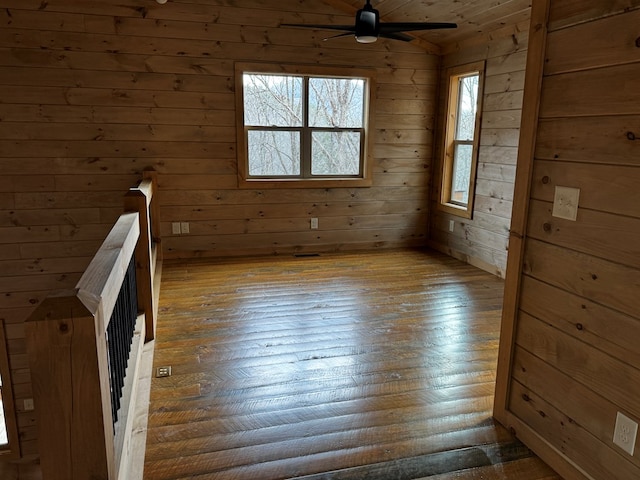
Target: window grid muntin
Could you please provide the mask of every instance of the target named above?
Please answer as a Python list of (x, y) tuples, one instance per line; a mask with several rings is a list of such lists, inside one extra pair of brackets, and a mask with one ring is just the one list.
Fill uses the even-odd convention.
[[(302, 127), (294, 127), (259, 126), (247, 125), (244, 121), (245, 155), (247, 174), (247, 179), (298, 179), (302, 180), (309, 179), (361, 179), (365, 177), (364, 169), (366, 152), (365, 148), (366, 140), (365, 136), (369, 84), (369, 79), (356, 76), (352, 77), (337, 75), (286, 74), (275, 74), (256, 72), (243, 72), (243, 75), (266, 75), (299, 77), (303, 78), (302, 104), (304, 121)], [(360, 113), (362, 127), (356, 129), (352, 128), (326, 127), (309, 127), (309, 82), (310, 78), (331, 78), (351, 80), (359, 80), (363, 81), (362, 94), (362, 107)], [(296, 130), (300, 128), (301, 133), (300, 164), (300, 175), (285, 176), (281, 175), (249, 175), (251, 169), (249, 153), (250, 148), (248, 134), (249, 130), (282, 130), (289, 131)], [(312, 135), (314, 131), (357, 131), (360, 135), (360, 153), (358, 161), (359, 171), (357, 175), (331, 174), (316, 175), (312, 174)]]
[[(481, 61), (474, 63), (452, 67), (447, 70), (448, 86), (443, 144), (440, 198), (438, 208), (450, 214), (467, 218), (472, 218), (475, 191), (481, 121), (485, 62)], [(477, 77), (477, 88), (475, 92), (475, 116), (473, 124), (473, 139), (466, 139), (462, 140), (456, 138), (464, 135), (458, 135), (459, 101), (462, 80), (471, 77)], [(472, 145), (470, 164), (471, 168), (468, 184), (467, 202), (461, 201), (454, 197), (455, 165), (454, 157), (457, 148), (466, 145)]]

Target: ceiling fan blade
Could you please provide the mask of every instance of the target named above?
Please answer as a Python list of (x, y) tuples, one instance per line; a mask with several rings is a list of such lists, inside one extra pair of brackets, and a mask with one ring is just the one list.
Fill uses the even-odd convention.
[(326, 41), (337, 38), (349, 36), (353, 36), (353, 32), (347, 32), (345, 33), (344, 33), (336, 35), (329, 37), (323, 39), (323, 41)]
[(329, 25), (307, 24), (282, 24), (279, 26), (286, 27), (293, 27), (313, 29), (317, 29), (336, 30), (351, 32), (355, 32), (355, 26), (351, 25)]
[(380, 23), (380, 33), (395, 33), (411, 31), (457, 28), (457, 24), (444, 22), (393, 22), (389, 23)]
[(333, 30), (341, 31), (345, 33), (326, 38), (324, 40), (346, 36), (354, 34), (356, 39), (360, 43), (373, 43), (380, 37), (409, 42), (415, 39), (403, 33), (412, 31), (456, 28), (457, 24), (453, 23), (439, 22), (396, 22), (384, 23), (380, 22), (380, 18), (379, 11), (375, 9), (371, 6), (371, 0), (366, 0), (365, 5), (357, 11), (354, 25), (298, 24), (280, 24), (284, 27), (295, 27), (299, 28)]
[(408, 42), (410, 42), (416, 39), (416, 38), (399, 32), (397, 33), (381, 33), (380, 32), (379, 37)]

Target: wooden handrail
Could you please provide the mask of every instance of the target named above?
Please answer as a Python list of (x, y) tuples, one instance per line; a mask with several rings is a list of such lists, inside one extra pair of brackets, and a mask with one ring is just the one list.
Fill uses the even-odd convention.
[[(140, 236), (139, 213), (129, 213), (121, 215), (80, 279), (76, 286), (78, 296), (93, 315), (98, 315), (108, 322), (112, 312), (129, 263), (135, 251)], [(107, 324), (103, 327), (106, 331)]]

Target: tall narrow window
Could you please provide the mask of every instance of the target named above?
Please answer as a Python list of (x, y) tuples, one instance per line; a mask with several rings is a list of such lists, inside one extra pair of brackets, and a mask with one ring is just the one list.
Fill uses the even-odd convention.
[(262, 186), (364, 186), (370, 184), (370, 174), (367, 163), (367, 149), (371, 83), (371, 77), (357, 71), (324, 70), (317, 68), (304, 69), (295, 67), (257, 65), (236, 65), (238, 93), (238, 151), (240, 184), (256, 186), (257, 181)]
[(442, 179), (440, 204), (442, 208), (450, 213), (468, 218), (472, 217), (480, 124), (482, 91), (484, 71), (484, 62), (477, 63), (453, 68), (448, 71), (448, 94)]

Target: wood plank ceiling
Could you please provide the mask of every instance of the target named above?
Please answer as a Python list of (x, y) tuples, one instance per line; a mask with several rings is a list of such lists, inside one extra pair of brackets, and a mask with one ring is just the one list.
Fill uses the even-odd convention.
[[(458, 24), (457, 29), (412, 32), (411, 35), (425, 42), (441, 46), (461, 41), (479, 34), (485, 34), (508, 25), (513, 25), (529, 20), (531, 0), (376, 0), (372, 0), (372, 6), (380, 11), (381, 19), (388, 22), (420, 22), (424, 21), (443, 22), (454, 22)], [(353, 14), (364, 5), (365, 0), (321, 0), (325, 3), (333, 6), (349, 14)]]

